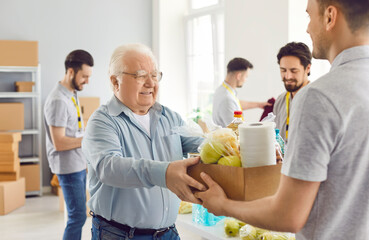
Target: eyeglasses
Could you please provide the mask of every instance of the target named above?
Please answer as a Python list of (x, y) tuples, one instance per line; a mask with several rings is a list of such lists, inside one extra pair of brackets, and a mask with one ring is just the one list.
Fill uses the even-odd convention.
[(143, 70), (140, 70), (135, 73), (132, 73), (122, 72), (122, 74), (126, 74), (131, 76), (136, 79), (137, 82), (142, 84), (146, 82), (150, 74), (151, 79), (155, 82), (160, 82), (161, 78), (162, 80), (163, 73), (158, 71), (155, 71), (149, 74), (147, 71)]

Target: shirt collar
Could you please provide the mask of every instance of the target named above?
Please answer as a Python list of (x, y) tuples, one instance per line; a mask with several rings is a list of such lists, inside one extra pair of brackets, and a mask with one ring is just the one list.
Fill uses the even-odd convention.
[(331, 71), (343, 64), (356, 60), (362, 59), (369, 58), (369, 45), (365, 45), (361, 46), (358, 46), (346, 49), (337, 55), (335, 59), (333, 60), (332, 65), (330, 71)]
[(235, 95), (237, 95), (237, 93), (236, 89), (235, 89), (231, 86), (225, 81), (224, 80), (224, 84), (229, 87), (229, 89), (233, 92), (234, 92)]
[[(117, 116), (121, 114), (122, 112), (126, 115), (128, 116), (132, 115), (132, 110), (130, 109), (125, 105), (114, 95), (113, 95), (109, 102), (107, 104), (108, 111), (109, 115), (113, 116)], [(153, 112), (151, 111), (158, 112), (164, 114), (164, 110), (160, 104), (156, 102), (155, 103), (149, 110), (149, 112)]]
[(57, 88), (60, 92), (69, 98), (73, 97), (71, 96), (76, 96), (76, 94), (74, 94), (65, 87), (59, 82), (58, 83)]

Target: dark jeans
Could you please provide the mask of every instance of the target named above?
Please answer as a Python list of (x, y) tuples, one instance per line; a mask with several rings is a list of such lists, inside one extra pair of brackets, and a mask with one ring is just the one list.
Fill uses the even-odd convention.
[(63, 192), (64, 198), (66, 205), (68, 216), (67, 226), (64, 231), (63, 240), (80, 240), (82, 233), (82, 228), (87, 218), (86, 213), (86, 170), (77, 173), (67, 174), (58, 174), (58, 180)]
[(107, 222), (98, 218), (94, 216), (92, 220), (92, 230), (91, 228), (92, 236), (92, 240), (127, 240), (131, 239), (136, 240), (180, 240), (177, 230), (175, 226), (171, 228), (162, 235), (161, 234), (155, 235), (157, 234), (149, 235), (136, 235), (133, 228), (129, 231), (125, 231), (113, 226)]

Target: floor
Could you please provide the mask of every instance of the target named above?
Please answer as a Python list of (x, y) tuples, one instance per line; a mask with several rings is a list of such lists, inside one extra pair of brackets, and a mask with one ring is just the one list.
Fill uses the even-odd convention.
[[(59, 211), (59, 199), (57, 195), (46, 194), (41, 197), (26, 197), (26, 204), (22, 207), (4, 216), (0, 216), (0, 239), (9, 240), (47, 240), (58, 240), (62, 239), (64, 227), (64, 213)], [(201, 238), (191, 232), (184, 229), (178, 228), (182, 240), (200, 240)], [(91, 239), (91, 217), (88, 217), (83, 229), (82, 239), (85, 240)]]

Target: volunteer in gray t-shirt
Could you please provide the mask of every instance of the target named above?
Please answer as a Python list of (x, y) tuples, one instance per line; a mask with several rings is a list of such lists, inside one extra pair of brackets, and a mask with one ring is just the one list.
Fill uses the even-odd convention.
[(44, 116), (46, 136), (46, 146), (47, 156), (52, 173), (56, 174), (63, 192), (68, 214), (68, 218), (67, 225), (65, 229), (63, 239), (81, 239), (81, 234), (82, 228), (86, 220), (86, 161), (82, 153), (81, 144), (83, 133), (83, 121), (78, 101), (77, 92), (83, 90), (83, 85), (88, 83), (92, 71), (93, 59), (89, 53), (83, 50), (75, 50), (68, 55), (65, 61), (65, 65), (66, 73), (64, 77), (49, 94), (44, 105)]
[(250, 202), (235, 201), (229, 200), (220, 187), (204, 173), (203, 177), (210, 190), (194, 194), (203, 201), (204, 207), (215, 214), (235, 217), (252, 225), (277, 231), (296, 232), (296, 240), (356, 239), (368, 239), (369, 233), (369, 118), (369, 5), (366, 1), (354, 0), (333, 0), (328, 2), (319, 0), (308, 0), (307, 11), (311, 19), (307, 30), (313, 41), (313, 57), (328, 60), (332, 64), (330, 72), (302, 89), (295, 97), (291, 115), (290, 137), (282, 169), (280, 185), (275, 195)]
[(312, 56), (308, 46), (301, 42), (290, 42), (281, 48), (277, 56), (279, 67), (280, 65), (280, 74), (285, 87), (286, 91), (278, 96), (273, 107), (273, 112), (276, 116), (275, 120), (276, 128), (280, 129), (280, 134), (285, 141), (287, 141), (288, 126), (286, 121), (289, 121), (290, 114), (290, 110), (292, 107), (292, 101), (294, 97), (298, 91), (309, 83), (308, 76), (310, 75), (310, 71)]

